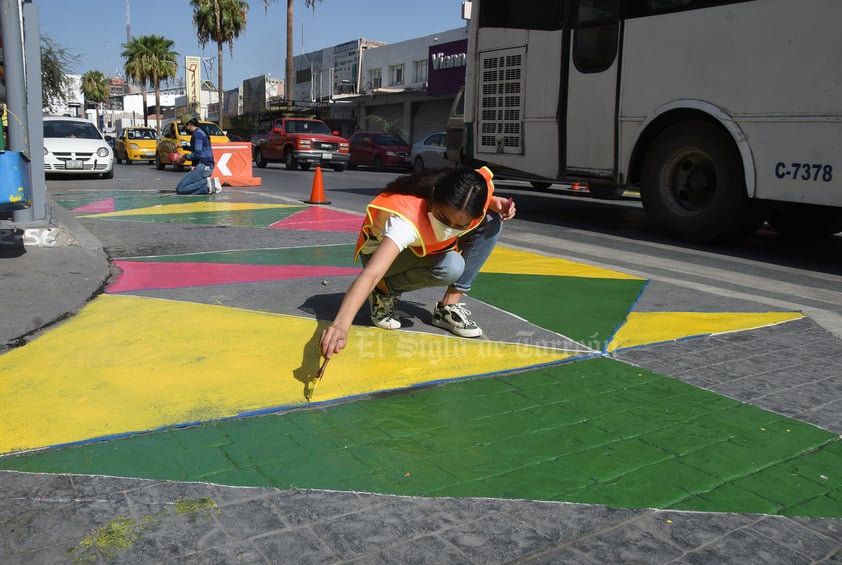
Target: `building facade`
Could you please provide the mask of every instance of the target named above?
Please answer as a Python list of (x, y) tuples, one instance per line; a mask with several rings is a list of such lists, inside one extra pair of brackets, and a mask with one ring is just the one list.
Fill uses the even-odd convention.
[(444, 131), (451, 106), (457, 92), (464, 83), (468, 31), (464, 27), (391, 44), (361, 39), (297, 56), (294, 60), (295, 73), (294, 94), (296, 106), (309, 104), (319, 108), (319, 114), (346, 137), (357, 130), (394, 131), (411, 143), (421, 140), (430, 133)]

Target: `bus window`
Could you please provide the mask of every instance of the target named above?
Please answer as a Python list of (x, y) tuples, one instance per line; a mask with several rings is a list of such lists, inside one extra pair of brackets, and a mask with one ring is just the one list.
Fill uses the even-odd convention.
[(598, 73), (606, 70), (614, 63), (618, 50), (618, 24), (601, 26), (576, 30), (573, 45), (573, 61), (577, 70), (583, 73)]
[(486, 0), (482, 4), (479, 14), (479, 27), (486, 27), (545, 30), (558, 30), (562, 28), (563, 22), (563, 2), (556, 0), (531, 0), (527, 3), (520, 0)]

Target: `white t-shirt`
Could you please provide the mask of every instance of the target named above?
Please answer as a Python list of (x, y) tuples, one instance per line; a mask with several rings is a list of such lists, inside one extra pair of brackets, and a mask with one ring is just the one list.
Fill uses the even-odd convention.
[(393, 241), (398, 247), (401, 252), (410, 246), (420, 246), (421, 242), (417, 232), (412, 224), (398, 216), (379, 213), (371, 230), (371, 236), (363, 245), (360, 252), (367, 255), (373, 254), (376, 250), (383, 238), (386, 237)]

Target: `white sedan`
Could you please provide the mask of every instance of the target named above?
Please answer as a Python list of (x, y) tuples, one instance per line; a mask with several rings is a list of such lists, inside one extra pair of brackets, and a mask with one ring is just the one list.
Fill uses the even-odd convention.
[(409, 161), (416, 172), (419, 172), (425, 169), (450, 168), (454, 167), (455, 163), (446, 159), (446, 132), (438, 132), (430, 134), (421, 141), (415, 143), (412, 147), (411, 153)]
[(43, 116), (45, 174), (98, 175), (105, 178), (113, 178), (114, 157), (113, 152), (101, 133), (90, 121), (80, 118)]

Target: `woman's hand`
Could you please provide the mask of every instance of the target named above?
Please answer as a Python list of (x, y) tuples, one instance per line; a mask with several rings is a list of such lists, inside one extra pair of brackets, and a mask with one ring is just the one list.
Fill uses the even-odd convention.
[(346, 346), (348, 330), (344, 328), (332, 325), (322, 332), (319, 344), (322, 356), (326, 358), (330, 358), (334, 354), (338, 353)]
[(509, 198), (494, 196), (490, 208), (501, 216), (502, 220), (505, 221), (512, 219), (515, 215), (516, 211), (516, 207), (513, 199)]

